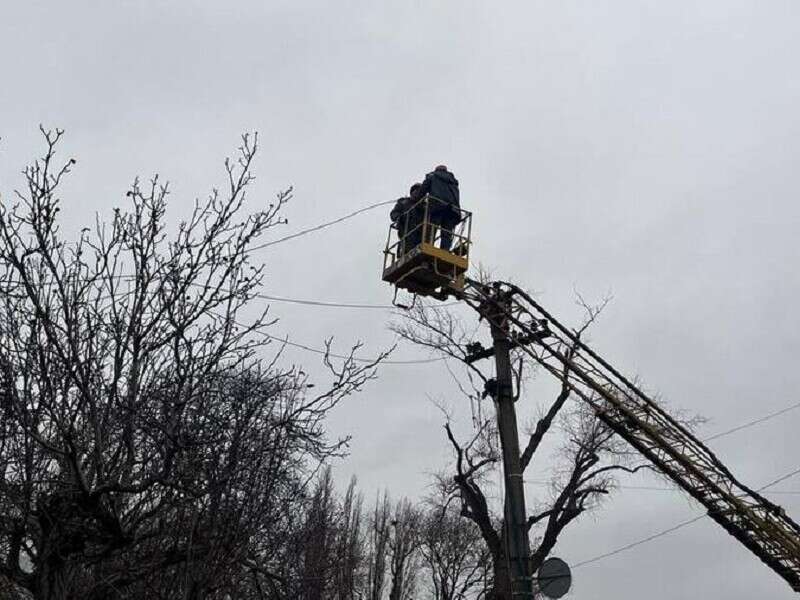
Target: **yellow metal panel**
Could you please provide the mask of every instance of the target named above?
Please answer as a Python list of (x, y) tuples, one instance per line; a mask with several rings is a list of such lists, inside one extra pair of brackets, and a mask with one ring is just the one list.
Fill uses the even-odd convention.
[(453, 265), (460, 269), (465, 270), (468, 268), (468, 258), (458, 256), (450, 252), (444, 250), (426, 242), (420, 243), (420, 248), (423, 254), (433, 257), (437, 259)]

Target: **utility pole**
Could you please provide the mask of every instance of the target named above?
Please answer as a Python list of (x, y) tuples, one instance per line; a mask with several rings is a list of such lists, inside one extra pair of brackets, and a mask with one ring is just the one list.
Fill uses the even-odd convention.
[[(530, 556), (526, 510), (513, 386), (513, 375), (510, 354), (512, 343), (507, 319), (489, 319), (493, 344), (493, 351), (496, 367), (496, 381), (492, 395), (496, 403), (497, 422), (502, 450), (504, 476), (506, 493), (505, 497), (504, 534), (510, 569), (512, 597), (528, 600), (533, 600), (534, 596), (531, 576), (529, 572)], [(503, 311), (507, 311), (510, 307), (508, 298), (497, 297), (496, 300)]]

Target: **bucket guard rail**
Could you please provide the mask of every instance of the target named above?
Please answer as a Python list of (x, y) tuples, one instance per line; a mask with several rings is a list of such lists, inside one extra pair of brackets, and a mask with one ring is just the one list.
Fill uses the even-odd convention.
[(390, 226), (385, 246), (382, 279), (396, 287), (394, 305), (405, 309), (409, 306), (396, 301), (397, 290), (402, 289), (411, 294), (443, 299), (456, 292), (463, 290), (465, 274), (468, 270), (471, 245), (472, 216), (470, 212), (450, 205), (435, 197), (427, 195), (403, 212)]

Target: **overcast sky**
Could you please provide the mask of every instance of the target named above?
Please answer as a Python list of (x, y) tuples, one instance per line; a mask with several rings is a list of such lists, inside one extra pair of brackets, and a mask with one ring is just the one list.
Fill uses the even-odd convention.
[[(286, 233), (398, 195), (439, 161), (449, 165), (461, 182), (462, 204), (475, 213), (476, 260), (539, 293), (542, 303), (569, 323), (575, 323), (574, 288), (594, 299), (611, 290), (615, 299), (592, 334), (593, 345), (624, 372), (639, 375), (674, 406), (709, 417), (701, 436), (725, 429), (799, 402), (798, 161), (800, 154), (800, 6), (795, 2), (394, 2), (112, 2), (5, 0), (0, 8), (0, 193), (21, 185), (20, 170), (41, 148), (38, 123), (67, 129), (63, 150), (79, 160), (65, 191), (65, 214), (74, 229), (125, 204), (124, 191), (134, 176), (160, 173), (173, 184), (171, 214), (176, 219), (224, 175), (221, 162), (243, 131), (259, 130), (262, 144), (252, 205), (269, 202), (277, 190), (295, 185)], [(449, 454), (433, 398), (451, 404), (463, 436), (470, 431), (469, 412), (442, 363), (385, 366), (380, 379), (336, 411), (330, 426), (336, 435), (353, 435), (352, 455), (335, 468), (341, 482), (356, 473), (368, 497), (386, 486), (395, 495), (425, 495), (430, 472), (446, 466)], [(706, 520), (575, 571), (574, 599), (793, 598), (787, 585), (719, 528)], [(392, 290), (380, 281), (381, 252), (387, 224), (385, 211), (370, 212), (323, 232), (264, 250), (270, 295), (327, 301), (389, 303)], [(565, 533), (555, 553), (574, 564), (658, 532), (702, 512), (679, 492), (627, 489)], [(757, 487), (798, 467), (800, 409), (711, 444), (740, 479)], [(330, 335), (341, 349), (359, 338), (368, 344), (363, 356), (392, 344), (388, 311), (310, 308), (276, 302), (276, 333), (317, 348)], [(553, 391), (543, 380), (533, 385), (519, 405), (523, 423)], [(772, 498), (800, 518), (800, 495), (774, 494)], [(394, 359), (427, 358), (422, 350), (400, 345)], [(660, 480), (636, 476), (624, 486), (665, 486)], [(316, 356), (291, 350), (286, 359), (316, 365)], [(532, 483), (526, 489), (532, 505), (547, 491)], [(549, 462), (542, 460), (531, 477), (547, 478)], [(776, 490), (800, 490), (800, 478), (776, 486)]]

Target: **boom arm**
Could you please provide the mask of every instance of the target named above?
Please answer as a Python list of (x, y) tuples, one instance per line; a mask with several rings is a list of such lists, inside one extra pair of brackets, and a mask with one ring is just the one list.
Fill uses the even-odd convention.
[(800, 526), (787, 515), (784, 510), (737, 480), (709, 448), (642, 391), (605, 361), (522, 290), (513, 284), (499, 282), (485, 285), (468, 279), (464, 291), (458, 294), (484, 318), (500, 328), (506, 327), (512, 340), (535, 361), (569, 388), (573, 393), (591, 406), (602, 421), (707, 509), (708, 515), (789, 583), (793, 590), (800, 593)]

